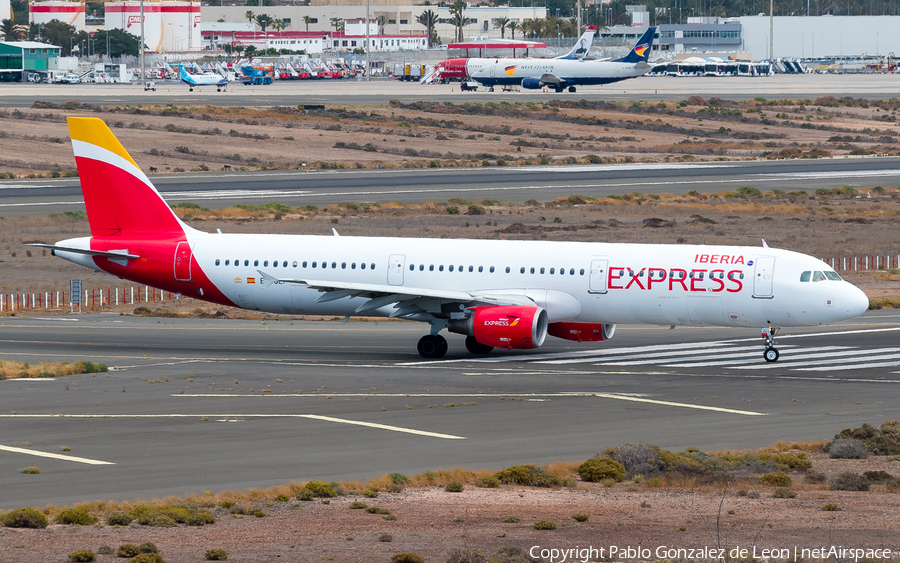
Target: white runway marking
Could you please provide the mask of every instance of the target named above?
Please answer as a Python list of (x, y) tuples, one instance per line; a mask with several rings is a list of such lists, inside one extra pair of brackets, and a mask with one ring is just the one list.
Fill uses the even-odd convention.
[[(305, 397), (312, 398), (373, 397), (400, 397), (469, 398), (550, 398), (591, 397), (640, 402), (667, 406), (705, 410), (750, 416), (764, 416), (768, 413), (730, 409), (719, 407), (681, 403), (646, 398), (644, 395), (628, 393), (594, 393), (574, 392), (572, 393), (524, 393), (444, 394), (418, 393), (377, 394), (359, 393), (313, 394), (246, 395), (196, 394), (172, 394), (171, 397), (218, 398), (244, 398), (248, 397), (285, 398), (289, 397), (294, 398)], [(296, 415), (301, 416), (313, 417), (313, 415)], [(323, 420), (332, 420), (326, 416)]]
[[(112, 414), (39, 414), (13, 415), (0, 415), (0, 418), (93, 418), (102, 419), (106, 418), (115, 419), (174, 418), (304, 418), (366, 427), (397, 432), (444, 439), (461, 440), (466, 439), (465, 437), (381, 424), (310, 414), (206, 414), (202, 413), (192, 414), (157, 414), (153, 415), (143, 414), (132, 415)], [(39, 454), (26, 449), (19, 453), (30, 453), (47, 457), (52, 457), (67, 458), (56, 454)], [(96, 462), (104, 464), (108, 462)]]
[(30, 449), (6, 446), (0, 445), (0, 451), (6, 451), (14, 453), (18, 453), (40, 457), (64, 460), (92, 465), (115, 465), (115, 463), (73, 456), (37, 451)]
[[(740, 366), (735, 366), (735, 369), (747, 369), (751, 370), (768, 369), (777, 366), (774, 364), (782, 364), (783, 367), (796, 368), (803, 366), (809, 366), (827, 364), (851, 364), (857, 362), (869, 362), (873, 360), (880, 360), (900, 358), (900, 354), (883, 354), (893, 352), (900, 352), (900, 348), (883, 348), (862, 350), (842, 351), (839, 356), (816, 354), (802, 354), (785, 358), (774, 363)], [(815, 361), (795, 361), (815, 358)], [(853, 365), (846, 365), (847, 369), (854, 369)]]

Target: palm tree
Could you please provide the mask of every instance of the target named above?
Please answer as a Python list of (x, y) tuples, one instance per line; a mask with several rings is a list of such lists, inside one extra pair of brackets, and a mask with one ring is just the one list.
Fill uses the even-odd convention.
[(508, 27), (511, 33), (511, 39), (515, 41), (515, 33), (516, 29), (520, 27), (518, 21), (514, 20), (510, 20)]
[(0, 25), (0, 32), (6, 41), (19, 41), (22, 35), (20, 30), (15, 25), (11, 19), (3, 19)]
[(344, 31), (344, 22), (342, 18), (332, 17), (330, 21), (331, 26), (335, 28), (335, 31)]
[(388, 17), (383, 14), (377, 17), (378, 26), (379, 30), (379, 36), (383, 36), (385, 32), (385, 28), (388, 23)]
[(455, 27), (457, 31), (456, 35), (458, 43), (463, 41), (463, 27), (469, 24), (474, 23), (474, 19), (463, 16), (466, 6), (462, 0), (458, 0), (454, 4), (450, 6), (450, 11), (451, 17), (449, 23)]
[(303, 18), (305, 24), (307, 33), (309, 30), (309, 26), (311, 22), (312, 24), (312, 18), (308, 15), (303, 16)]
[(417, 18), (418, 23), (426, 27), (427, 33), (427, 45), (429, 49), (432, 48), (432, 38), (435, 27), (439, 20), (437, 13), (430, 9), (428, 9), (421, 13)]
[(245, 12), (245, 16), (244, 17), (248, 19), (249, 22), (252, 26), (255, 17), (255, 13), (251, 10), (249, 10)]
[(279, 32), (283, 31), (286, 27), (286, 25), (283, 19), (277, 18), (272, 22), (271, 26), (275, 31), (279, 31)]
[(261, 14), (255, 17), (255, 21), (257, 25), (259, 25), (263, 33), (265, 33), (267, 27), (269, 27), (274, 21), (272, 17), (267, 14)]
[(534, 38), (538, 36), (542, 27), (541, 20), (536, 18), (526, 19), (521, 22), (520, 27), (524, 35), (528, 37)]
[(501, 29), (501, 39), (505, 39), (505, 31), (511, 20), (507, 17), (492, 18), (492, 24), (494, 29)]

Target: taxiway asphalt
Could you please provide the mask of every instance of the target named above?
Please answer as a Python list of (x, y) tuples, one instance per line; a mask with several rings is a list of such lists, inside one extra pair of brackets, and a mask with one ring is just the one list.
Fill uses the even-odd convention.
[[(753, 448), (778, 441), (825, 439), (844, 428), (895, 418), (900, 394), (900, 314), (876, 311), (838, 325), (785, 331), (779, 341), (782, 359), (766, 365), (756, 330), (624, 326), (608, 344), (579, 344), (551, 338), (542, 349), (516, 354), (501, 352), (476, 359), (463, 350), (462, 337), (449, 335), (450, 353), (440, 361), (423, 361), (414, 351), (423, 326), (413, 323), (186, 320), (122, 317), (110, 314), (35, 318), (5, 318), (0, 329), (0, 356), (29, 362), (87, 359), (116, 367), (114, 371), (45, 380), (0, 380), (0, 508), (101, 499), (135, 499), (182, 493), (263, 487), (292, 481), (358, 479), (396, 471), (412, 474), (443, 467), (500, 468), (514, 464), (583, 459), (624, 442), (646, 442), (673, 449)], [(39, 466), (40, 475), (20, 474), (19, 467)]]

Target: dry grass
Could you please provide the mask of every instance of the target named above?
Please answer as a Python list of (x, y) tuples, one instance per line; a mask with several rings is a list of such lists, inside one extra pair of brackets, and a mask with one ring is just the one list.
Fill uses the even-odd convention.
[(59, 362), (53, 363), (43, 362), (33, 365), (28, 363), (5, 360), (0, 360), (0, 379), (39, 378), (48, 378), (102, 371), (107, 371), (107, 367), (102, 364), (94, 364), (90, 362), (79, 361), (74, 363), (68, 362)]

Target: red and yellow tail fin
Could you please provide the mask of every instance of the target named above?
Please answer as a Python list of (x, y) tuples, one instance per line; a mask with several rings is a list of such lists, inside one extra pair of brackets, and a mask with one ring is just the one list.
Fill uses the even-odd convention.
[(97, 236), (113, 236), (123, 234), (184, 232), (184, 226), (105, 123), (99, 118), (68, 117), (68, 123), (74, 152), (92, 235)]

